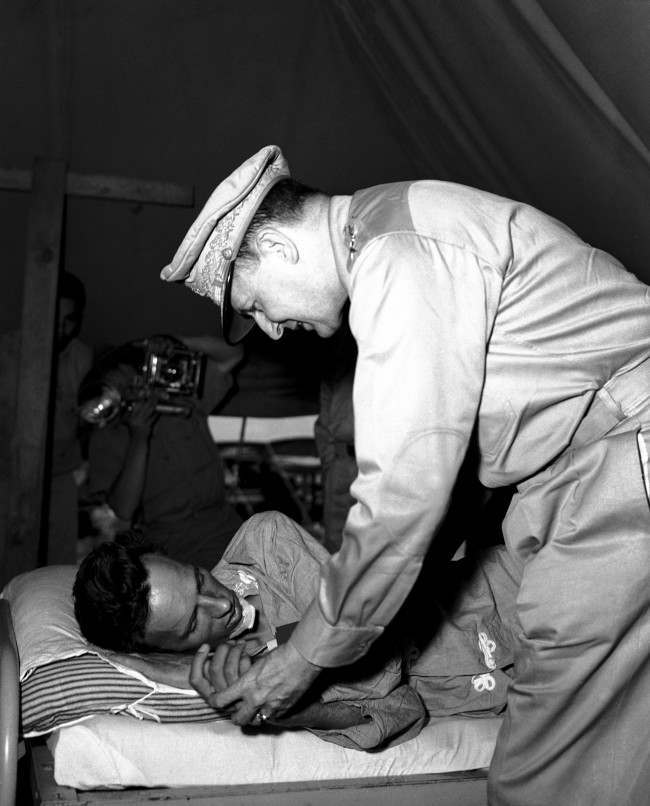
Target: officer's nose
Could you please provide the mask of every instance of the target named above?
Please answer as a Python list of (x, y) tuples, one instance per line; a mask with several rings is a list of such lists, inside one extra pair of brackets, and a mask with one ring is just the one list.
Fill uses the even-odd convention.
[(232, 608), (232, 601), (230, 597), (218, 595), (214, 596), (199, 594), (197, 604), (201, 607), (207, 610), (211, 617), (215, 617), (219, 618), (228, 614)]

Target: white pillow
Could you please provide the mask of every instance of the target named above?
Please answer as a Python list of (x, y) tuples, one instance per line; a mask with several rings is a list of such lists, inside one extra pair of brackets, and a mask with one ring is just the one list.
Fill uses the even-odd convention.
[(20, 660), (20, 681), (24, 681), (35, 669), (52, 662), (95, 651), (82, 636), (74, 614), (72, 589), (77, 569), (73, 564), (43, 567), (17, 576), (8, 583), (2, 592), (2, 598), (9, 600)]
[(100, 713), (124, 713), (135, 717), (165, 722), (213, 721), (224, 717), (205, 703), (194, 690), (181, 690), (155, 683), (140, 673), (104, 657), (100, 649), (86, 641), (80, 631), (74, 613), (72, 592), (77, 566), (45, 566), (16, 577), (6, 586), (1, 595), (9, 602), (20, 660), (21, 700), (21, 727), (24, 737), (37, 736), (78, 722)]
[(59, 565), (39, 568), (16, 577), (9, 582), (1, 594), (10, 603), (13, 624), (20, 660), (20, 682), (26, 680), (34, 670), (52, 662), (59, 661), (89, 653), (96, 655), (122, 673), (147, 684), (153, 691), (182, 692), (190, 696), (198, 696), (194, 690), (177, 688), (153, 681), (141, 673), (114, 660), (99, 647), (88, 642), (82, 635), (75, 616), (72, 593), (77, 567), (72, 565)]

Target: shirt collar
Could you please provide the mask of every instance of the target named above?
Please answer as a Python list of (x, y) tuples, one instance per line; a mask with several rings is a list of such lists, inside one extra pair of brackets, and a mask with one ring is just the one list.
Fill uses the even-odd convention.
[(346, 228), (348, 221), (348, 215), (352, 196), (334, 196), (329, 199), (328, 219), (329, 235), (338, 276), (345, 289), (349, 292), (349, 274), (347, 270), (349, 251), (348, 246), (349, 238), (346, 233)]

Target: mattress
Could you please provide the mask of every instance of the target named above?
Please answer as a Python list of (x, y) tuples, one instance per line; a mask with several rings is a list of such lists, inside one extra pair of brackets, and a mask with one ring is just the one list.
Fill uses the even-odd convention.
[(54, 776), (57, 784), (81, 789), (248, 784), (449, 772), (487, 767), (491, 759), (500, 723), (498, 718), (452, 718), (433, 721), (415, 738), (394, 747), (372, 753), (347, 749), (322, 740), (303, 730), (246, 733), (228, 721), (192, 724), (159, 724), (118, 715), (102, 715), (57, 731), (47, 741), (54, 758)]

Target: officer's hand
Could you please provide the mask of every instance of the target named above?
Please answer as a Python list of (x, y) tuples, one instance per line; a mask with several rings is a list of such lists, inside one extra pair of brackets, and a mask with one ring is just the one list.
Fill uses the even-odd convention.
[(240, 725), (259, 724), (259, 713), (266, 719), (279, 715), (291, 707), (309, 687), (320, 672), (320, 668), (305, 660), (289, 642), (265, 655), (249, 666), (250, 660), (243, 658), (242, 653), (215, 652), (206, 669), (208, 647), (201, 647), (195, 657), (189, 681), (209, 704), (216, 708), (231, 709), (233, 722)]

